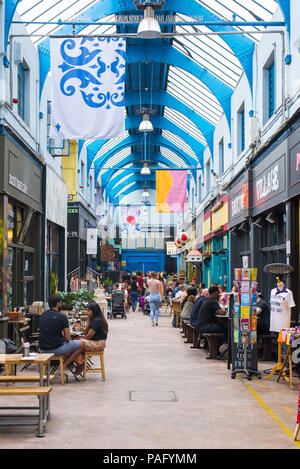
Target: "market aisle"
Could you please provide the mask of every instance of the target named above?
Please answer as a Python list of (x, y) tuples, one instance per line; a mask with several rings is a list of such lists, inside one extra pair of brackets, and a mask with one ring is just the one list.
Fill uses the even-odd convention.
[[(52, 419), (49, 423), (47, 436), (42, 439), (36, 438), (32, 428), (11, 428), (0, 434), (0, 448), (214, 448), (277, 448), (296, 449), (296, 446), (254, 398), (239, 379), (232, 380), (224, 362), (206, 360), (206, 353), (202, 350), (191, 350), (189, 344), (184, 344), (179, 331), (170, 327), (170, 317), (161, 317), (159, 327), (151, 327), (149, 317), (139, 313), (130, 313), (127, 320), (117, 318), (110, 321), (109, 339), (105, 357), (107, 380), (104, 384), (97, 375), (88, 375), (88, 382), (71, 382), (63, 387), (55, 380), (51, 404)], [(293, 431), (296, 417), (297, 391), (292, 392), (286, 384), (254, 379), (250, 384), (287, 427)], [(131, 391), (141, 391), (140, 395), (132, 394), (146, 401), (130, 401)], [(166, 402), (156, 402), (157, 398), (167, 399), (175, 394), (176, 400)], [(261, 369), (271, 366), (264, 364)], [(4, 405), (2, 397), (0, 405)]]

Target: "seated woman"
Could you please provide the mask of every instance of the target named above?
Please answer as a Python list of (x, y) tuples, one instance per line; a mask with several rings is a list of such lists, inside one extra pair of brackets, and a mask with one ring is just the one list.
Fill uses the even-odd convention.
[[(86, 335), (80, 340), (81, 348), (86, 352), (99, 352), (104, 350), (106, 345), (106, 341), (108, 332), (108, 324), (98, 304), (92, 301), (87, 307), (88, 323), (86, 328), (79, 325), (79, 327)], [(77, 375), (81, 373), (83, 369), (83, 356), (82, 353), (77, 362), (77, 366), (76, 370), (74, 374)]]
[(186, 290), (186, 296), (183, 307), (182, 306), (181, 317), (183, 319), (190, 319), (190, 314), (194, 304), (196, 300), (197, 290), (194, 286), (188, 286)]

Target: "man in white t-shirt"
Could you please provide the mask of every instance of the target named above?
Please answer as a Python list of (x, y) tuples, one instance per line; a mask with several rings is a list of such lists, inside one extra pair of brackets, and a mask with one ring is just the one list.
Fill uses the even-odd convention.
[(286, 329), (290, 327), (291, 313), (291, 308), (295, 306), (295, 304), (292, 291), (287, 288), (285, 283), (282, 288), (278, 286), (271, 291), (270, 300), (270, 331), (280, 332), (281, 329)]

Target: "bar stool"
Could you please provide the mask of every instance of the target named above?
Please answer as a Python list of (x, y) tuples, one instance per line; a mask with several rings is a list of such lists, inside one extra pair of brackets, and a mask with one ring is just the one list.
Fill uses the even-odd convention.
[[(61, 381), (62, 385), (66, 384), (64, 380), (66, 376), (66, 380), (68, 383), (68, 378), (67, 374), (65, 377), (64, 372), (63, 366), (64, 356), (62, 355), (60, 356), (54, 356), (51, 360), (55, 361), (59, 361), (59, 365), (55, 365), (52, 371), (55, 372), (51, 374), (54, 374), (56, 376), (61, 376)], [(58, 368), (60, 368), (60, 372), (59, 373), (55, 373)]]
[[(105, 375), (104, 358), (104, 353), (105, 352), (102, 351), (98, 352), (84, 352), (84, 364), (83, 375), (83, 379), (86, 380), (86, 377), (87, 373), (97, 373), (101, 372), (103, 381), (105, 381), (106, 377)], [(88, 361), (90, 357), (94, 357), (95, 356), (99, 356), (100, 358), (100, 368), (93, 368), (95, 367), (88, 368)]]

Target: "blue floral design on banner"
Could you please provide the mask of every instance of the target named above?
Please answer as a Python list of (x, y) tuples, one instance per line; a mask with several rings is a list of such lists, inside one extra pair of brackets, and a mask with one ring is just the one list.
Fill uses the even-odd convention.
[[(125, 58), (126, 60), (125, 42), (117, 38), (96, 38), (83, 38), (80, 42), (73, 39), (67, 39), (63, 41), (60, 48), (60, 52), (63, 62), (59, 65), (62, 75), (60, 82), (60, 90), (66, 96), (73, 96), (76, 92), (81, 94), (82, 98), (86, 105), (92, 108), (99, 108), (105, 106), (108, 110), (113, 106), (119, 107), (124, 106)], [(106, 63), (103, 50), (105, 42), (110, 43), (115, 43), (114, 53), (113, 57)], [(103, 84), (105, 80), (110, 80), (110, 91), (103, 92)]]

